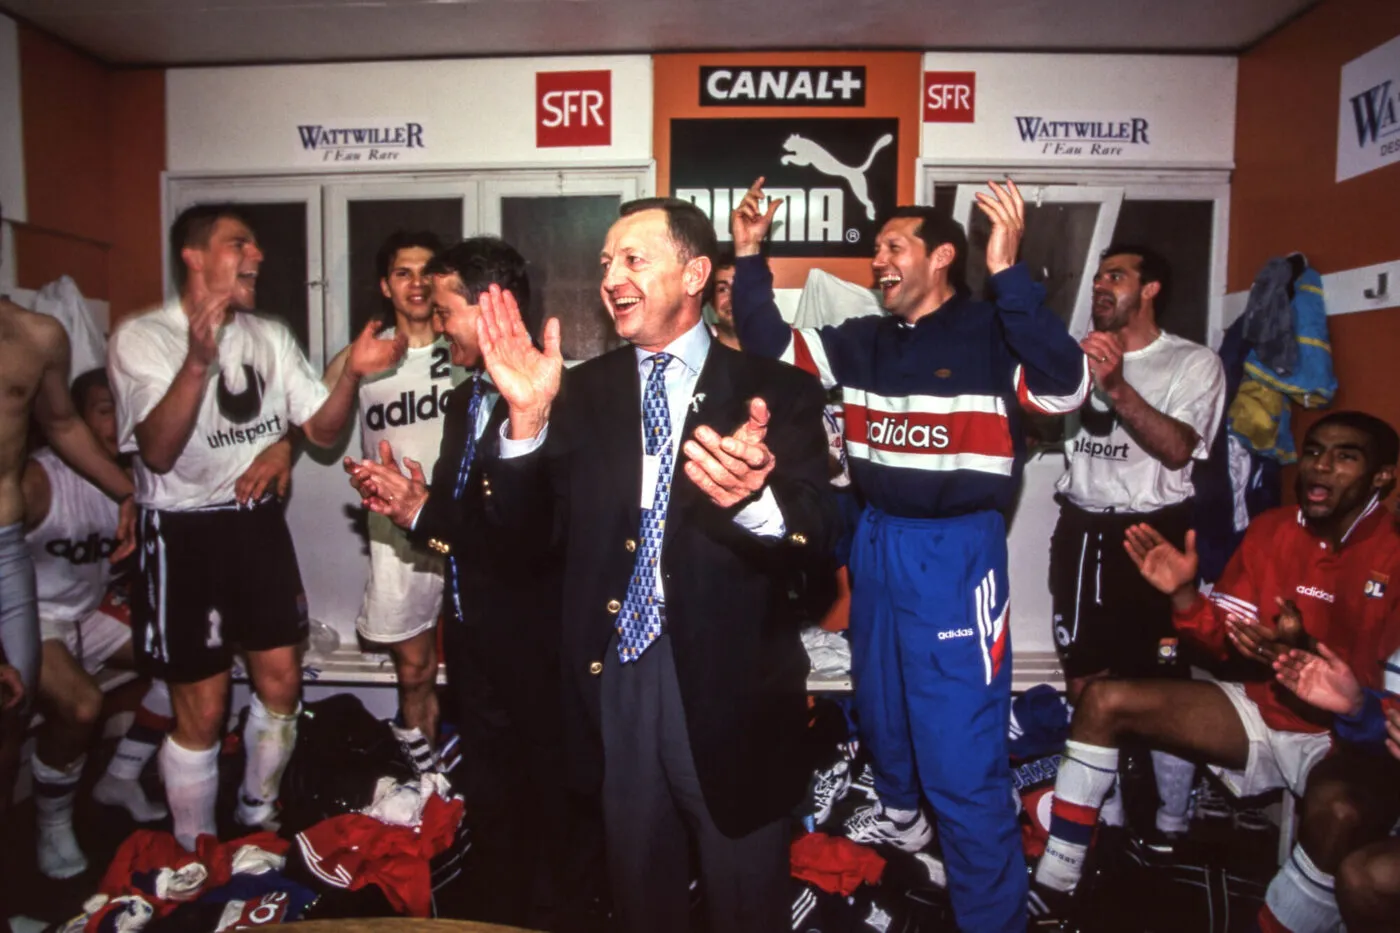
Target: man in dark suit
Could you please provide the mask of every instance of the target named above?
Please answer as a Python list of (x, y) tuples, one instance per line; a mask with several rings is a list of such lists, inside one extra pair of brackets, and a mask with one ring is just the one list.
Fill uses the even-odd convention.
[(452, 777), (467, 802), (474, 843), (463, 908), (475, 919), (553, 929), (566, 927), (563, 900), (575, 909), (584, 895), (569, 897), (560, 891), (591, 866), (564, 867), (559, 858), (570, 842), (583, 802), (572, 798), (560, 779), (564, 771), (559, 689), (560, 566), (557, 553), (533, 547), (527, 559), (500, 541), (500, 531), (486, 526), (482, 505), (490, 494), (481, 465), (497, 448), (507, 408), (482, 371), (476, 331), (479, 295), (493, 285), (529, 301), (526, 260), (506, 242), (486, 236), (470, 238), (436, 255), (423, 269), (431, 279), (434, 330), (448, 340), (452, 363), (470, 370), (470, 377), (446, 396), (442, 443), (430, 484), (425, 484), (420, 465), (406, 458), (407, 477), (400, 473), (394, 452), (382, 442), (379, 465), (346, 458), (345, 467), (368, 506), (408, 530), (411, 541), (446, 556), (443, 641), (448, 680), (448, 717), (460, 730), (464, 758)]
[(541, 352), (530, 341), (511, 296), (481, 296), (480, 341), (487, 368), (510, 410), (498, 457), (486, 463), (489, 517), (560, 540), (565, 553), (563, 636), (565, 735), (571, 773), (580, 786), (601, 787), (609, 874), (619, 929), (641, 933), (688, 930), (688, 837), (696, 844), (711, 930), (771, 932), (788, 925), (788, 814), (803, 792), (810, 763), (805, 751), (805, 680), (809, 667), (788, 602), (790, 586), (802, 571), (819, 565), (832, 546), (837, 519), (828, 486), (822, 391), (814, 380), (796, 369), (736, 352), (713, 341), (700, 316), (717, 252), (713, 227), (695, 206), (669, 198), (625, 204), (602, 249), (602, 300), (628, 345), (562, 374), (558, 321), (547, 323)]

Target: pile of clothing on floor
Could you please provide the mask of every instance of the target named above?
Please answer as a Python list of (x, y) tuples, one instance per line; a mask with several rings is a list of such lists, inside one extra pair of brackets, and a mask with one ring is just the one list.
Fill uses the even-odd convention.
[(464, 804), (444, 774), (415, 764), (413, 750), (402, 745), (390, 725), (373, 718), (354, 696), (340, 695), (305, 707), (300, 721), (297, 747), (282, 781), (280, 827), (223, 842), (208, 834), (199, 838), (194, 852), (183, 849), (170, 833), (140, 830), (126, 839), (82, 913), (59, 928), (59, 933), (205, 933), (300, 920), (358, 917), (433, 917), (433, 892), (456, 877), (470, 843), (463, 824)]
[[(849, 702), (823, 698), (814, 703), (811, 725), (819, 748), (825, 749), (798, 814), (805, 832), (794, 841), (791, 852), (793, 880), (791, 930), (806, 933), (954, 933), (957, 928), (947, 891), (947, 877), (936, 833), (928, 845), (912, 854), (887, 845), (861, 845), (845, 837), (847, 822), (878, 802), (870, 758), (861, 748), (848, 715)], [(1101, 916), (1092, 929), (1107, 931), (1242, 931), (1258, 911), (1276, 847), (1276, 828), (1270, 823), (1254, 826), (1259, 801), (1205, 800), (1211, 780), (1203, 776), (1200, 806), (1193, 827), (1197, 839), (1173, 852), (1152, 852), (1123, 830), (1101, 829), (1085, 882)], [(1055, 688), (1043, 684), (1014, 698), (1007, 741), (1026, 864), (1033, 866), (1046, 847), (1055, 780), (1069, 725), (1069, 709)], [(1149, 758), (1143, 774), (1126, 776), (1137, 796), (1148, 795), (1141, 808), (1146, 826), (1156, 803)]]

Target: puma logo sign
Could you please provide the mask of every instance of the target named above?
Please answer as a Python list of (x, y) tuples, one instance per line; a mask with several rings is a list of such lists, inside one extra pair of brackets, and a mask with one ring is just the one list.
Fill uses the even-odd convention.
[(864, 205), (868, 220), (874, 221), (876, 217), (876, 208), (869, 196), (866, 175), (878, 153), (894, 141), (894, 135), (886, 133), (877, 140), (865, 162), (858, 169), (843, 164), (817, 143), (799, 134), (790, 135), (784, 144), (785, 155), (780, 160), (783, 165), (809, 166), (826, 175), (844, 180), (850, 188), (854, 197)]

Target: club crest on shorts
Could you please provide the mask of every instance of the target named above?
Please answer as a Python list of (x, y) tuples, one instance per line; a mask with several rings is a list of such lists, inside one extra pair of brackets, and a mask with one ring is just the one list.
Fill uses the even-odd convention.
[(217, 608), (210, 608), (207, 618), (206, 647), (211, 648), (218, 648), (222, 646), (222, 622), (221, 615)]
[(1157, 659), (1159, 664), (1167, 664), (1174, 663), (1178, 658), (1179, 640), (1175, 637), (1165, 637), (1160, 639), (1157, 651)]
[(1389, 580), (1388, 575), (1377, 571), (1372, 571), (1364, 587), (1364, 595), (1369, 598), (1382, 598), (1385, 596), (1387, 587)]

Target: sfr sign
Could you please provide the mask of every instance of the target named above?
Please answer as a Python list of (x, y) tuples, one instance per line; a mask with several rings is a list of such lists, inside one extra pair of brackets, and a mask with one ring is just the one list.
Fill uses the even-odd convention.
[(926, 72), (924, 78), (924, 111), (923, 121), (927, 123), (973, 123), (975, 113), (975, 72)]
[(606, 146), (611, 144), (611, 70), (594, 71), (544, 72), (536, 74), (536, 144), (538, 148), (586, 146)]

